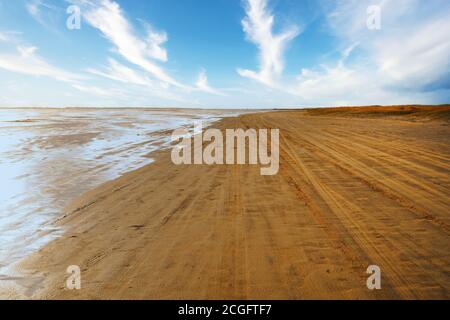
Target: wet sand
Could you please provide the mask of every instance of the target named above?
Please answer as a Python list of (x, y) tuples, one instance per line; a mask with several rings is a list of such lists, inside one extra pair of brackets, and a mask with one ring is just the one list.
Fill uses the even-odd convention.
[(68, 202), (99, 185), (152, 162), (151, 152), (168, 146), (170, 139), (167, 133), (176, 128), (192, 125), (193, 121), (200, 119), (207, 123), (219, 119), (224, 115), (233, 115), (238, 111), (198, 110), (130, 109), (83, 109), (79, 108), (57, 109), (40, 109), (0, 108), (0, 115), (0, 245), (0, 292), (3, 287), (18, 284), (21, 289), (21, 283), (25, 281), (25, 291), (28, 283), (17, 271), (15, 267), (23, 258), (33, 253), (47, 243), (64, 234), (64, 226), (54, 224), (54, 220), (61, 217)]
[[(58, 223), (66, 228), (64, 236), (51, 242), (21, 265), (28, 274), (26, 297), (45, 299), (384, 299), (450, 299), (450, 131), (447, 108), (431, 116), (423, 111), (373, 114), (368, 107), (367, 114), (342, 111), (279, 111), (226, 118), (215, 124), (215, 128), (280, 128), (280, 170), (276, 176), (260, 176), (259, 166), (246, 165), (218, 166), (197, 165), (173, 166), (168, 150), (156, 152), (153, 163), (94, 189), (72, 202)], [(371, 291), (366, 288), (367, 266), (377, 264), (382, 271), (382, 289)], [(80, 265), (82, 290), (65, 289), (66, 269), (69, 265)], [(9, 292), (11, 298), (19, 293)]]

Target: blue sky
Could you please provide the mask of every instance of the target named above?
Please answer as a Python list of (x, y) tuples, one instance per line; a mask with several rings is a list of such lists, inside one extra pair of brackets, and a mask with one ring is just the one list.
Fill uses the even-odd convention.
[[(147, 0), (69, 0), (0, 0), (0, 106), (103, 107), (176, 107), (257, 108), (419, 103), (450, 103), (450, 2), (446, 0), (347, 0)], [(80, 10), (80, 29), (67, 28), (67, 21), (76, 22), (76, 16), (66, 13), (69, 6)]]

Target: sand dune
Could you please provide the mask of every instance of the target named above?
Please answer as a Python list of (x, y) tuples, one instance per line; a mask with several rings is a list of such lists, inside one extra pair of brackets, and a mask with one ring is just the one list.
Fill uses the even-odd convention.
[(389, 106), (385, 107), (377, 106), (329, 108), (319, 108), (304, 110), (308, 115), (315, 116), (327, 116), (350, 117), (375, 118), (385, 118), (414, 121), (439, 120), (450, 121), (450, 105), (429, 106), (417, 105), (405, 105), (403, 106)]
[[(283, 111), (254, 114), (224, 119), (213, 126), (221, 128), (280, 128), (280, 170), (277, 176), (261, 176), (257, 165), (210, 166), (204, 165), (176, 166), (171, 163), (169, 151), (160, 151), (154, 163), (101, 186), (73, 202), (60, 222), (68, 228), (65, 236), (49, 244), (24, 264), (30, 274), (30, 289), (27, 294), (35, 298), (73, 298), (204, 299), (407, 299), (450, 299), (450, 130), (446, 119), (449, 111), (422, 110), (427, 116), (421, 118), (420, 109), (414, 109), (414, 121), (400, 121), (402, 111), (394, 107), (395, 119), (388, 115), (373, 117), (373, 110), (357, 110)], [(81, 266), (82, 290), (65, 290), (66, 267), (73, 264)], [(369, 291), (366, 286), (367, 267), (373, 264), (380, 266), (382, 273), (382, 290)], [(403, 120), (411, 120), (408, 113)]]

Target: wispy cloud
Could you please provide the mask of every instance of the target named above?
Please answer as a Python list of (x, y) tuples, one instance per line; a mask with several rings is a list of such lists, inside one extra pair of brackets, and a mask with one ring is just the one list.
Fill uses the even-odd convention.
[[(0, 40), (5, 42), (13, 48), (16, 53), (6, 54), (0, 54), (0, 68), (8, 71), (36, 77), (44, 77), (51, 78), (55, 80), (68, 83), (73, 88), (81, 92), (87, 93), (96, 96), (114, 98), (121, 98), (125, 97), (126, 90), (119, 90), (115, 88), (102, 88), (88, 83), (89, 78), (81, 74), (71, 72), (55, 66), (42, 57), (37, 54), (38, 48), (34, 46), (24, 45), (19, 39), (14, 36), (18, 32), (0, 32)], [(112, 60), (111, 59), (111, 75), (105, 75), (111, 78), (114, 76), (124, 81), (133, 81), (137, 82), (142, 81), (138, 76), (133, 74), (132, 71)], [(112, 72), (116, 72), (115, 76)]]
[(103, 0), (95, 3), (82, 1), (88, 5), (83, 11), (85, 20), (91, 25), (99, 30), (115, 47), (115, 49), (123, 58), (147, 71), (160, 81), (178, 87), (185, 87), (165, 72), (164, 69), (157, 65), (153, 60), (167, 61), (167, 51), (160, 46), (167, 40), (167, 35), (164, 33), (149, 32), (147, 39), (142, 39), (135, 34), (131, 25), (125, 17), (119, 4), (113, 1), (107, 0)]
[[(366, 73), (364, 68), (355, 66), (351, 67), (347, 67), (342, 61), (334, 65), (324, 65), (316, 70), (310, 69), (303, 69), (298, 77), (295, 85), (289, 88), (290, 92), (299, 97), (306, 102), (315, 105), (343, 105), (366, 104), (377, 103), (383, 99), (387, 98), (387, 94), (383, 90), (377, 78), (376, 82), (370, 75)], [(393, 98), (391, 93), (388, 98)]]
[[(219, 89), (212, 88), (209, 84), (205, 71), (201, 70), (194, 88), (180, 83), (166, 73), (163, 68), (157, 65), (155, 61), (158, 60), (164, 62), (168, 61), (168, 55), (167, 51), (162, 45), (168, 41), (168, 36), (166, 32), (162, 31), (156, 31), (148, 22), (142, 21), (147, 34), (146, 38), (141, 38), (136, 35), (131, 25), (125, 17), (119, 5), (115, 2), (108, 0), (102, 0), (95, 4), (90, 3), (84, 16), (89, 24), (101, 31), (102, 34), (115, 45), (116, 51), (129, 62), (139, 67), (148, 72), (161, 83), (171, 85), (183, 90), (186, 93), (194, 91), (202, 91), (206, 93), (217, 95), (224, 95)], [(113, 59), (109, 59), (109, 65), (106, 71), (100, 71), (96, 69), (88, 69), (88, 72), (121, 82), (147, 86), (155, 88), (159, 86), (153, 81), (134, 70), (121, 64)], [(163, 85), (163, 90), (169, 89)]]
[(9, 39), (8, 35), (4, 33), (0, 33), (0, 41), (5, 41), (3, 42), (9, 41)]
[[(384, 75), (395, 85), (415, 90), (420, 89), (432, 84), (450, 73), (450, 39), (448, 31), (450, 28), (450, 11), (447, 11), (447, 16), (437, 17), (431, 21), (423, 21), (418, 29), (407, 25), (402, 33), (398, 33), (375, 41), (372, 47), (374, 48), (374, 58), (380, 72)], [(399, 41), (402, 37), (404, 41)]]
[[(156, 82), (139, 72), (128, 67), (109, 57), (108, 62), (109, 65), (103, 71), (91, 68), (88, 68), (86, 71), (92, 74), (123, 83), (127, 85), (122, 88), (124, 93), (125, 91), (128, 96), (135, 98), (139, 95), (146, 97), (152, 96), (175, 101), (184, 101), (180, 96), (174, 93), (166, 86), (158, 82)], [(132, 85), (134, 85), (141, 88), (141, 90), (137, 88), (133, 88)]]
[(6, 31), (2, 30), (4, 31), (0, 31), (0, 41), (11, 44), (16, 44), (21, 43), (18, 41), (18, 37), (23, 33), (16, 31)]
[(148, 78), (138, 73), (134, 70), (116, 61), (115, 59), (109, 58), (108, 61), (109, 65), (105, 71), (100, 71), (96, 69), (88, 68), (87, 71), (93, 74), (117, 81), (129, 84), (133, 84), (145, 86), (149, 86), (153, 87), (154, 83)]
[(26, 5), (25, 5), (28, 12), (35, 20), (42, 24), (43, 24), (44, 21), (43, 20), (41, 14), (40, 6), (42, 5), (42, 1), (40, 0), (31, 0), (26, 3)]
[(224, 95), (220, 90), (213, 88), (209, 85), (208, 80), (206, 73), (207, 72), (203, 69), (199, 72), (198, 78), (196, 83), (196, 87), (201, 91), (212, 94), (219, 95)]
[(122, 92), (116, 91), (118, 90), (113, 90), (110, 88), (104, 89), (106, 88), (102, 88), (95, 86), (87, 86), (79, 84), (73, 84), (72, 87), (80, 91), (98, 96), (107, 97), (112, 97), (123, 96)]
[[(432, 90), (450, 90), (450, 84), (450, 39), (447, 32), (450, 28), (450, 4), (437, 1), (430, 6), (437, 6), (426, 15), (423, 14), (423, 2), (414, 0), (389, 1), (385, 0), (380, 3), (382, 22), (380, 31), (372, 31), (366, 28), (366, 8), (373, 3), (369, 1), (332, 1), (326, 12), (330, 32), (338, 38), (337, 46), (344, 49), (341, 59), (335, 62), (331, 61), (318, 68), (303, 69), (298, 79), (298, 84), (289, 91), (307, 101), (331, 104), (352, 104), (429, 102), (434, 98)], [(358, 52), (359, 59), (348, 59), (354, 51)]]
[(147, 46), (150, 57), (164, 62), (168, 62), (168, 54), (166, 49), (162, 45), (168, 41), (168, 34), (164, 31), (156, 31), (149, 23), (145, 21), (141, 21), (145, 27), (147, 34)]
[(450, 61), (450, 39), (447, 34), (450, 29), (450, 5), (448, 1), (437, 0), (427, 5), (427, 14), (424, 14), (423, 2), (416, 0), (384, 0), (380, 2), (381, 14), (381, 31), (369, 31), (366, 26), (366, 8), (373, 3), (369, 1), (341, 1), (334, 1), (334, 6), (328, 14), (328, 21), (332, 31), (340, 40), (343, 45), (347, 45), (351, 42), (358, 42), (358, 49), (364, 53), (376, 72), (385, 77), (385, 81), (392, 86), (399, 86), (403, 88), (418, 89), (438, 80), (449, 73)]
[[(313, 3), (315, 15), (314, 23), (304, 24), (305, 11), (298, 11), (297, 23), (318, 39), (302, 38), (299, 26), (279, 23), (286, 16), (277, 9), (305, 7), (290, 3), (274, 7), (278, 0), (243, 0), (241, 27), (246, 38), (257, 50), (258, 66), (234, 65), (242, 68), (229, 70), (235, 76), (231, 79), (226, 71), (219, 71), (224, 87), (216, 88), (211, 67), (206, 64), (210, 61), (201, 62), (211, 72), (201, 69), (193, 83), (189, 84), (170, 70), (167, 62), (177, 56), (172, 66), (187, 67), (186, 61), (199, 61), (188, 56), (197, 52), (198, 48), (191, 50), (185, 42), (174, 46), (180, 50), (176, 55), (167, 49), (168, 33), (152, 22), (134, 17), (119, 5), (120, 0), (66, 0), (66, 4), (79, 4), (83, 18), (82, 30), (69, 33), (63, 20), (67, 18), (64, 2), (49, 0), (24, 0), (17, 5), (29, 13), (31, 23), (23, 23), (23, 33), (18, 36), (15, 32), (0, 30), (0, 69), (36, 77), (45, 77), (64, 82), (61, 86), (91, 101), (101, 101), (164, 104), (168, 101), (180, 100), (180, 104), (252, 106), (315, 105), (422, 103), (446, 102), (450, 96), (450, 47), (450, 2), (446, 0), (429, 1), (425, 6), (422, 0), (321, 0)], [(28, 28), (38, 28), (42, 31), (54, 30), (57, 25), (68, 47), (81, 57), (76, 66), (83, 71), (77, 71), (71, 67), (63, 68), (64, 55), (50, 59), (41, 53), (61, 44), (56, 41), (39, 43), (37, 39), (30, 42), (20, 40), (32, 35)], [(381, 6), (381, 30), (376, 31), (367, 29), (367, 7), (376, 4)], [(285, 57), (290, 44), (296, 40), (306, 50), (288, 65), (301, 65), (301, 69), (285, 70)], [(245, 49), (228, 53), (223, 51), (217, 56), (239, 60)], [(107, 40), (95, 46), (95, 54), (91, 53), (92, 33)], [(223, 47), (223, 43), (208, 43), (208, 53), (212, 55)], [(85, 41), (75, 50), (73, 41)], [(173, 40), (187, 34), (173, 34)], [(46, 81), (42, 81), (42, 88), (48, 89)], [(2, 76), (11, 78), (8, 73), (2, 71)], [(189, 69), (201, 67), (192, 64)], [(239, 41), (244, 41), (243, 36), (239, 34)], [(190, 34), (197, 30), (185, 30)], [(305, 56), (306, 61), (298, 61)]]
[(267, 0), (246, 0), (245, 6), (246, 16), (242, 21), (244, 31), (248, 40), (255, 44), (259, 50), (259, 55), (260, 71), (255, 71), (238, 69), (238, 73), (242, 76), (256, 80), (270, 86), (274, 86), (276, 78), (281, 75), (284, 67), (283, 57), (287, 44), (299, 34), (299, 27), (293, 26), (275, 35), (273, 30), (274, 24), (274, 17), (267, 6)]
[(55, 33), (59, 33), (59, 30), (57, 26), (58, 15), (63, 12), (60, 8), (47, 2), (43, 0), (28, 0), (25, 5), (25, 7), (28, 12), (33, 18), (37, 22), (43, 26), (47, 29)]
[(26, 46), (20, 45), (16, 47), (16, 54), (0, 54), (0, 68), (13, 72), (35, 76), (43, 76), (66, 82), (73, 82), (85, 79), (82, 76), (62, 69), (52, 65), (37, 54), (37, 48), (32, 46)]

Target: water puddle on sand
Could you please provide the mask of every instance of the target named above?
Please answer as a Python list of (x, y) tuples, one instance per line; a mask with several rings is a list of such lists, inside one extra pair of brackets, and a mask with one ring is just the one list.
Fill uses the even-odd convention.
[(52, 223), (63, 214), (64, 208), (70, 200), (93, 188), (98, 185), (151, 162), (150, 152), (169, 145), (170, 137), (165, 131), (183, 127), (193, 128), (193, 120), (203, 120), (204, 126), (222, 117), (238, 115), (235, 111), (225, 112), (221, 111), (109, 109), (0, 109), (0, 244), (0, 287), (21, 286), (27, 296), (43, 281), (39, 275), (36, 279), (22, 278), (17, 272), (15, 266), (21, 260), (64, 232)]

